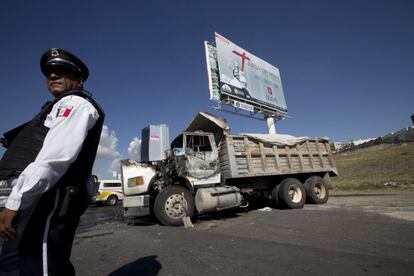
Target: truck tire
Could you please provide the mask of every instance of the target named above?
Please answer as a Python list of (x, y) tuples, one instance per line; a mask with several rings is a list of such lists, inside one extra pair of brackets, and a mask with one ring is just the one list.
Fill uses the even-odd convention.
[(156, 217), (162, 225), (169, 226), (183, 226), (183, 218), (187, 216), (191, 218), (194, 214), (194, 198), (188, 190), (181, 186), (173, 185), (168, 187), (159, 193), (155, 200), (154, 207), (154, 213)]
[(317, 176), (311, 176), (306, 180), (304, 185), (306, 193), (306, 201), (307, 203), (318, 204), (323, 204), (327, 202), (329, 197), (329, 193), (327, 184), (326, 183), (321, 177)]
[(278, 185), (280, 184), (276, 185), (272, 191), (272, 196), (271, 194), (273, 205), (276, 207), (280, 207), (279, 192), (280, 185)]
[(305, 190), (301, 182), (294, 178), (288, 178), (283, 180), (279, 186), (278, 197), (281, 206), (286, 208), (293, 209), (298, 209), (303, 208), (305, 201), (306, 197)]
[(111, 206), (112, 206), (116, 205), (118, 200), (117, 196), (113, 195), (112, 195), (108, 197), (106, 201), (106, 205)]

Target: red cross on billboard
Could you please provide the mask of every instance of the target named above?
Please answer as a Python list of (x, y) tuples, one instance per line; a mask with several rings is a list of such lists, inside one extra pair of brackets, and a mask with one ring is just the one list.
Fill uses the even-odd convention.
[(242, 64), (241, 69), (242, 73), (244, 70), (244, 66), (245, 60), (250, 60), (250, 58), (246, 56), (246, 52), (242, 51), (244, 52), (242, 54), (234, 50), (232, 52), (237, 55), (241, 57), (242, 59)]

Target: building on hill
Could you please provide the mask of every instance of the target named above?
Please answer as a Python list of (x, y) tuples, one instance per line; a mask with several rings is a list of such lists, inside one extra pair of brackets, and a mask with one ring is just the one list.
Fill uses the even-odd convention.
[(354, 145), (352, 146), (357, 146), (371, 141), (376, 139), (378, 138), (370, 138), (366, 139), (360, 139), (352, 141), (350, 142)]
[(392, 132), (381, 137), (383, 143), (399, 143), (414, 142), (414, 126), (410, 126), (400, 130), (396, 132)]

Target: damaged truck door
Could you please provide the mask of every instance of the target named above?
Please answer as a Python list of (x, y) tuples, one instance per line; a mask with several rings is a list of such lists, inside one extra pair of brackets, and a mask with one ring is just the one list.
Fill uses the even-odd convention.
[(183, 135), (183, 143), (185, 146), (185, 154), (176, 157), (177, 167), (178, 171), (182, 172), (182, 175), (197, 179), (206, 179), (215, 176), (219, 173), (218, 160), (218, 151), (212, 134), (201, 132), (194, 133), (184, 132)]

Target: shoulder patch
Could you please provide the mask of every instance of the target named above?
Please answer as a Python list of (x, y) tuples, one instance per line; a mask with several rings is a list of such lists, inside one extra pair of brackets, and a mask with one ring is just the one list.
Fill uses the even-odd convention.
[(59, 107), (57, 112), (56, 117), (68, 117), (70, 114), (73, 108), (73, 106), (71, 105), (63, 105)]

